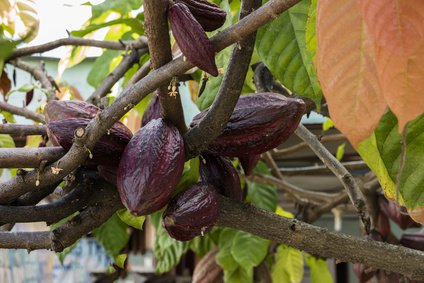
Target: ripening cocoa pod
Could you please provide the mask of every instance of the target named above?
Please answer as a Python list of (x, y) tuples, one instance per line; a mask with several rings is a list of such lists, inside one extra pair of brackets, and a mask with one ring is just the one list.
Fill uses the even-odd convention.
[(210, 2), (206, 0), (176, 0), (175, 3), (184, 3), (188, 7), (190, 11), (205, 31), (213, 31), (221, 27), (225, 23), (226, 19), (226, 12), (216, 4)]
[(388, 200), (383, 194), (378, 195), (378, 199), (381, 211), (386, 214), (389, 218), (399, 225), (399, 227), (403, 230), (413, 227), (420, 227), (421, 225), (415, 222), (408, 214), (406, 208), (401, 206), (395, 202), (393, 201)]
[(371, 268), (366, 266), (366, 265), (359, 263), (354, 263), (353, 266), (353, 270), (359, 282), (368, 282), (371, 278), (375, 276), (377, 272), (377, 270)]
[(218, 205), (218, 195), (215, 188), (210, 184), (196, 184), (191, 186), (173, 198), (169, 204), (163, 215), (163, 225), (164, 227), (172, 238), (182, 241), (190, 240), (197, 236), (202, 235), (210, 230), (217, 220), (219, 208)]
[(44, 108), (44, 112), (45, 118), (47, 123), (51, 121), (55, 121), (70, 118), (94, 118), (101, 109), (94, 105), (83, 101), (71, 100), (53, 100), (46, 104)]
[(111, 184), (115, 185), (116, 187), (117, 181), (117, 170), (118, 170), (117, 166), (98, 165), (97, 168), (98, 174), (105, 180)]
[[(305, 110), (305, 105), (303, 101), (299, 99), (288, 98), (282, 95), (271, 93), (258, 93), (256, 94), (244, 95), (240, 97), (232, 114), (222, 134), (215, 140), (208, 145), (207, 150), (213, 154), (232, 157), (237, 157), (244, 156), (248, 153), (253, 155), (260, 154), (278, 146), (288, 138), (296, 129)], [(190, 126), (193, 127), (198, 125), (203, 118), (208, 112), (208, 108), (194, 117)]]
[(137, 132), (126, 147), (119, 165), (117, 175), (117, 185), (122, 203), (127, 207), (132, 214), (137, 215), (147, 215), (160, 209), (168, 203), (177, 184), (182, 174), (185, 161), (184, 144), (183, 139), (176, 127), (162, 119), (156, 119), (151, 121)]
[(223, 271), (222, 267), (217, 264), (215, 258), (219, 251), (216, 247), (211, 250), (197, 263), (193, 272), (192, 283), (224, 283), (223, 279), (224, 277)]
[(141, 123), (141, 127), (145, 126), (150, 120), (161, 118), (161, 108), (159, 99), (157, 95), (155, 94), (153, 94), (149, 103), (145, 111), (144, 111)]
[(186, 5), (182, 3), (170, 4), (168, 13), (171, 25), (171, 29), (177, 43), (181, 51), (187, 60), (194, 65), (214, 76), (218, 76), (218, 72), (215, 60), (215, 53), (213, 45), (207, 36), (201, 25), (199, 23), (194, 17)]
[(260, 154), (251, 154), (253, 155), (249, 155), (239, 156), (238, 158), (246, 176), (250, 176), (253, 172), (253, 171), (261, 156)]
[[(103, 136), (100, 139), (96, 144), (91, 152), (92, 156), (91, 161), (96, 164), (100, 164), (112, 166), (117, 166), (125, 148), (132, 136), (131, 132), (127, 127), (120, 123), (115, 123), (109, 131)], [(49, 138), (57, 140), (60, 146), (67, 150), (71, 149), (74, 139), (74, 131), (79, 128), (84, 128), (87, 126), (91, 119), (83, 118), (68, 118), (63, 120), (52, 121), (47, 124)]]
[(384, 239), (386, 239), (388, 235), (389, 235), (391, 230), (390, 223), (388, 217), (384, 213), (380, 211), (378, 218), (377, 227), (378, 230)]
[(232, 199), (238, 201), (243, 201), (243, 192), (241, 188), (240, 179), (237, 171), (229, 160), (223, 157), (204, 154), (202, 156), (203, 159), (200, 164), (199, 168), (199, 172), (200, 178), (203, 183), (210, 183), (217, 189), (219, 193)]
[(404, 234), (403, 234), (400, 240), (400, 244), (406, 247), (418, 250), (424, 251), (424, 234), (422, 233), (406, 233)]

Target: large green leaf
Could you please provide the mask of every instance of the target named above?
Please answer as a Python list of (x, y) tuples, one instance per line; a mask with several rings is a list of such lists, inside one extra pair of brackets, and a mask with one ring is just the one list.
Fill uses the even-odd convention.
[(303, 276), (303, 256), (301, 251), (285, 245), (280, 245), (275, 255), (275, 263), (272, 269), (272, 278), (274, 283), (301, 283)]
[(129, 239), (129, 235), (127, 231), (128, 226), (115, 214), (112, 217), (98, 228), (93, 231), (93, 234), (99, 243), (104, 247), (107, 252), (111, 257), (116, 258), (120, 253), (123, 247), (127, 244)]
[(306, 25), (306, 35), (305, 33), (306, 47), (307, 50), (311, 55), (312, 60), (314, 63), (315, 59), (317, 46), (316, 29), (316, 9), (318, 0), (311, 0), (311, 1), (308, 12), (308, 19)]
[(248, 180), (246, 180), (248, 187), (248, 198), (251, 202), (253, 204), (257, 207), (271, 212), (274, 212), (277, 206), (278, 200), (278, 194), (276, 190), (273, 186), (269, 185), (255, 183)]
[(249, 268), (247, 269), (242, 266), (238, 266), (236, 269), (226, 272), (224, 272), (224, 282), (227, 283), (246, 283), (253, 282), (253, 268)]
[(15, 144), (13, 139), (10, 135), (4, 134), (0, 134), (0, 148), (11, 148), (15, 147)]
[(106, 50), (108, 51), (104, 51), (102, 55), (96, 59), (87, 77), (87, 81), (91, 86), (96, 87), (103, 81), (110, 72), (112, 68), (111, 69), (111, 64), (113, 60), (119, 56), (122, 52), (123, 51), (111, 50)]
[(91, 24), (83, 29), (79, 30), (72, 31), (71, 34), (74, 36), (78, 37), (82, 37), (90, 33), (103, 28), (105, 27), (109, 27), (114, 25), (123, 24), (128, 26), (131, 27), (132, 31), (137, 33), (141, 35), (142, 34), (144, 33), (143, 23), (140, 20), (131, 18), (121, 18), (98, 24)]
[(276, 78), (285, 86), (294, 92), (311, 98), (319, 107), (322, 94), (312, 62), (312, 56), (306, 48), (306, 25), (308, 17), (308, 11), (310, 4), (310, 0), (302, 1), (282, 14), (275, 20), (258, 30), (256, 45), (257, 50), (260, 57)]
[(328, 269), (327, 262), (323, 259), (313, 257), (313, 256), (308, 255), (304, 258), (306, 263), (309, 267), (310, 271), (310, 282), (313, 283), (333, 283), (333, 279)]
[(113, 11), (117, 12), (121, 14), (125, 14), (131, 11), (132, 10), (139, 9), (142, 4), (142, 0), (107, 0), (97, 5), (93, 5), (90, 3), (86, 3), (86, 5), (91, 5), (92, 7), (92, 18), (96, 18), (103, 14), (104, 13), (111, 11)]
[[(381, 119), (373, 135), (359, 145), (358, 151), (371, 169), (375, 172), (386, 195), (392, 199), (396, 199), (396, 185), (402, 152), (402, 136), (399, 132), (397, 120), (393, 113), (388, 111)], [(409, 123), (405, 139), (406, 143), (405, 160), (398, 184), (399, 197), (398, 201), (403, 204), (411, 211), (424, 207), (424, 196), (423, 192), (424, 176), (424, 114)]]
[(209, 252), (214, 246), (215, 244), (212, 239), (211, 235), (208, 232), (206, 235), (202, 236), (198, 236), (191, 240), (190, 243), (190, 249), (194, 252), (199, 256), (203, 256)]
[(157, 230), (156, 237), (153, 250), (155, 257), (157, 260), (156, 272), (162, 273), (170, 271), (173, 267), (177, 265), (181, 258), (187, 251), (189, 247), (189, 242), (178, 241), (170, 237), (165, 229), (160, 224), (156, 226)]
[(233, 242), (231, 249), (231, 253), (236, 262), (241, 266), (248, 270), (249, 269), (259, 265), (264, 259), (267, 253), (270, 241), (266, 240), (252, 234), (241, 231), (238, 231), (234, 237)]
[(117, 214), (120, 219), (129, 226), (141, 230), (145, 220), (145, 216), (134, 216), (125, 208), (118, 210), (116, 214)]

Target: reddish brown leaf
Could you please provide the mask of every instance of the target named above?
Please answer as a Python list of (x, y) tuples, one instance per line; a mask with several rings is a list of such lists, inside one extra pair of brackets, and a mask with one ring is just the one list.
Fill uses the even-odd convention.
[(31, 101), (32, 101), (34, 92), (34, 89), (32, 89), (26, 93), (25, 105), (28, 106)]
[(356, 0), (320, 0), (317, 7), (317, 53), (316, 60), (318, 76), (329, 107), (330, 115), (336, 127), (344, 134), (355, 147), (360, 142), (371, 135), (386, 108), (386, 104), (380, 88), (374, 58), (374, 44), (371, 39), (361, 16)]
[(11, 87), (11, 82), (6, 72), (6, 71), (3, 70), (2, 74), (1, 72), (0, 83), (0, 93), (4, 96), (10, 91)]

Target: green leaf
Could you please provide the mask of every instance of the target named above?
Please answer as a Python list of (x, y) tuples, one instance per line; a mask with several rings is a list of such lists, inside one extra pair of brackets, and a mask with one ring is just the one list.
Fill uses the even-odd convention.
[(156, 271), (159, 273), (169, 272), (173, 267), (177, 265), (181, 258), (187, 251), (189, 247), (189, 242), (178, 241), (170, 237), (165, 229), (160, 224), (156, 227), (157, 231), (153, 251), (157, 261)]
[[(386, 196), (392, 199), (396, 199), (396, 191), (395, 186), (401, 158), (402, 150), (402, 136), (399, 132), (397, 120), (393, 113), (388, 111), (381, 119), (374, 133), (374, 135), (359, 144), (358, 151), (367, 164), (374, 172), (378, 177)], [(424, 196), (423, 192), (424, 176), (424, 114), (409, 123), (406, 133), (406, 150), (404, 166), (399, 181), (399, 200), (400, 204), (404, 204), (408, 210), (414, 210), (424, 206)]]
[(235, 260), (241, 266), (247, 269), (252, 268), (260, 264), (264, 259), (267, 253), (269, 245), (269, 241), (256, 236), (252, 234), (241, 231), (238, 231), (233, 240), (233, 244), (231, 248), (231, 253)]
[(13, 114), (10, 113), (6, 111), (0, 111), (0, 114), (3, 115), (4, 119), (9, 123), (16, 123), (16, 121)]
[(275, 255), (275, 263), (272, 269), (271, 275), (274, 283), (300, 283), (303, 278), (303, 256), (301, 251), (285, 245), (280, 245)]
[(57, 255), (60, 262), (63, 265), (65, 259), (67, 255), (69, 255), (72, 251), (78, 244), (81, 241), (79, 240), (78, 240), (70, 246), (63, 249), (63, 251), (56, 254)]
[(345, 143), (342, 144), (337, 147), (336, 157), (338, 161), (339, 159), (339, 161), (342, 160), (343, 156), (344, 156), (345, 148)]
[(311, 55), (312, 61), (315, 62), (316, 51), (317, 47), (316, 30), (316, 13), (317, 1), (319, 0), (311, 0), (311, 2), (308, 11), (308, 17), (306, 25), (306, 32), (305, 36), (306, 40), (306, 46), (307, 50)]
[(128, 243), (129, 237), (127, 230), (128, 226), (122, 221), (120, 219), (115, 213), (112, 217), (98, 228), (93, 231), (94, 236), (100, 244), (104, 247), (107, 252), (111, 257), (116, 258), (120, 253), (124, 246)]
[(124, 265), (126, 260), (128, 256), (128, 254), (119, 254), (119, 255), (115, 257), (115, 263), (118, 267), (123, 268), (124, 268)]
[(276, 209), (278, 201), (278, 195), (277, 191), (273, 186), (269, 185), (255, 183), (248, 180), (246, 180), (248, 187), (248, 198), (252, 204), (259, 208), (272, 212), (274, 212)]
[(87, 77), (87, 81), (91, 86), (96, 87), (103, 81), (110, 72), (112, 70), (111, 65), (114, 59), (118, 57), (122, 52), (123, 51), (111, 50), (106, 50), (108, 51), (104, 51), (102, 55), (96, 59)]
[(217, 255), (216, 256), (216, 260), (217, 264), (221, 266), (223, 268), (224, 272), (232, 271), (238, 268), (239, 264), (237, 262), (234, 258), (231, 252), (232, 247), (234, 238), (237, 233), (237, 230), (230, 229), (228, 228), (223, 228), (220, 234), (218, 245), (219, 243), (219, 251)]
[(11, 148), (15, 147), (15, 144), (13, 139), (10, 135), (4, 134), (0, 134), (0, 148)]
[(176, 187), (174, 194), (176, 194), (182, 191), (189, 186), (193, 184), (198, 182), (199, 176), (199, 167), (200, 161), (199, 157), (196, 157), (184, 163), (184, 168), (182, 176), (179, 181), (179, 182)]
[(256, 45), (257, 51), (261, 59), (279, 81), (293, 92), (310, 97), (319, 107), (322, 94), (312, 62), (312, 56), (306, 48), (306, 25), (310, 0), (307, 1), (302, 1), (282, 14), (275, 20), (258, 30)]
[(332, 128), (334, 127), (334, 125), (333, 121), (329, 118), (327, 118), (324, 122), (322, 126), (323, 130), (323, 131), (327, 131)]
[(208, 232), (206, 235), (202, 236), (198, 236), (191, 240), (190, 243), (190, 249), (199, 256), (203, 256), (209, 252), (215, 245), (214, 241), (213, 241), (211, 236)]
[(313, 257), (314, 256), (307, 255), (305, 258), (306, 263), (309, 267), (310, 271), (310, 282), (313, 283), (333, 283), (333, 279), (328, 269), (328, 267), (325, 260)]
[(138, 216), (138, 217), (133, 215), (125, 208), (124, 208), (117, 211), (117, 214), (121, 220), (129, 226), (141, 230), (145, 220), (145, 216)]
[(92, 18), (96, 18), (105, 13), (110, 11), (114, 11), (120, 13), (121, 15), (129, 12), (132, 10), (139, 9), (142, 4), (142, 0), (107, 0), (99, 4), (95, 5), (88, 4), (92, 6)]
[(224, 282), (227, 283), (246, 283), (253, 282), (253, 268), (246, 269), (241, 266), (239, 266), (235, 269), (230, 271), (224, 271)]
[(110, 21), (99, 24), (91, 24), (89, 25), (85, 28), (81, 30), (76, 30), (71, 32), (71, 35), (78, 37), (83, 37), (88, 34), (92, 32), (103, 28), (112, 26), (122, 24), (129, 26), (133, 32), (134, 32), (141, 35), (145, 33), (144, 32), (143, 24), (140, 20), (132, 18), (121, 18)]

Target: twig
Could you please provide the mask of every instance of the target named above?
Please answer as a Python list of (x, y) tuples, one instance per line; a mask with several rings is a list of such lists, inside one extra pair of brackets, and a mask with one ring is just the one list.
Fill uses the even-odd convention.
[(40, 135), (46, 135), (46, 126), (44, 125), (35, 125), (15, 124), (0, 124), (0, 134), (8, 134), (16, 136), (21, 136)]
[(403, 274), (415, 280), (424, 280), (424, 270), (421, 265), (424, 260), (424, 253), (420, 251), (410, 249), (403, 247), (375, 241), (355, 238), (352, 236), (329, 231), (294, 219), (285, 218), (259, 209), (247, 204), (237, 203), (221, 196), (220, 201), (220, 216), (217, 224), (224, 227), (228, 227), (248, 232), (266, 239), (279, 243), (283, 243), (306, 252), (326, 258), (334, 258), (342, 262), (364, 263), (368, 266), (376, 268)]
[(270, 152), (267, 152), (262, 155), (262, 156), (265, 160), (267, 164), (271, 169), (272, 174), (276, 177), (281, 180), (284, 180), (284, 178), (279, 169), (275, 161), (271, 155)]
[(36, 53), (41, 53), (55, 49), (59, 47), (68, 45), (79, 46), (87, 46), (103, 48), (115, 50), (126, 50), (129, 48), (136, 49), (143, 48), (147, 47), (147, 41), (146, 37), (140, 37), (139, 39), (132, 41), (108, 41), (88, 39), (84, 38), (69, 37), (52, 41), (44, 44), (22, 48), (16, 49), (14, 52), (7, 60), (11, 60), (15, 58), (26, 56)]
[(99, 106), (100, 99), (108, 94), (115, 83), (120, 80), (129, 69), (138, 61), (139, 57), (148, 52), (147, 46), (146, 48), (138, 49), (139, 50), (134, 50), (129, 54), (125, 55), (124, 57), (117, 67), (105, 78), (97, 89), (88, 97), (86, 101)]
[(8, 63), (17, 67), (31, 74), (34, 78), (40, 82), (42, 87), (48, 90), (49, 94), (49, 98), (54, 98), (56, 94), (56, 90), (51, 83), (48, 77), (45, 73), (43, 69), (37, 66), (32, 65), (25, 62), (20, 59), (16, 59), (14, 60), (10, 60)]
[(0, 111), (4, 111), (30, 119), (37, 122), (43, 123), (45, 122), (44, 115), (35, 113), (25, 108), (14, 106), (8, 103), (1, 101), (0, 102)]
[[(309, 147), (307, 143), (303, 142), (297, 144), (290, 147), (279, 149), (274, 149), (271, 151), (274, 158), (278, 158), (287, 156), (288, 154), (292, 154), (297, 152), (305, 148)], [(346, 140), (346, 137), (342, 134), (335, 134), (333, 135), (323, 136), (320, 140), (321, 143)]]
[[(145, 15), (145, 26), (146, 34), (149, 40), (148, 42), (151, 56), (152, 67), (156, 69), (171, 61), (172, 57), (167, 17), (167, 8), (169, 4), (169, 0), (145, 0), (143, 4)], [(157, 90), (157, 92), (161, 106), (161, 113), (163, 117), (171, 121), (179, 130), (182, 135), (187, 131), (187, 129), (184, 119), (183, 110), (180, 95), (178, 89), (178, 82), (174, 82), (175, 90), (172, 90), (172, 95), (169, 94), (168, 86), (170, 82), (169, 81), (165, 84), (160, 86)]]
[[(318, 166), (307, 166), (303, 167), (287, 168), (279, 168), (280, 173), (285, 176), (306, 175), (318, 175), (325, 174), (329, 173), (330, 169), (326, 166), (320, 166), (316, 165)], [(347, 162), (341, 163), (346, 169), (350, 171), (355, 170), (364, 170), (369, 169), (369, 168), (364, 161), (350, 161), (352, 162)]]
[(365, 198), (358, 186), (353, 177), (340, 163), (319, 141), (315, 135), (314, 135), (302, 125), (300, 124), (294, 133), (299, 137), (310, 146), (310, 147), (321, 160), (336, 176), (341, 182), (345, 188), (353, 205), (354, 205), (360, 216), (365, 229), (368, 233), (370, 226), (370, 218), (367, 210)]
[[(88, 150), (91, 150), (100, 137), (104, 135), (111, 126), (121, 117), (148, 94), (171, 79), (171, 78), (192, 68), (191, 64), (180, 57), (153, 71), (134, 85), (126, 89), (114, 102), (92, 119), (86, 128), (82, 136), (76, 136), (73, 145), (66, 155), (59, 160), (62, 171), (56, 175), (51, 173), (51, 166), (46, 166), (46, 168), (40, 172), (28, 172), (25, 178), (15, 177), (7, 181), (0, 184), (0, 203), (9, 203), (21, 195), (36, 188), (37, 184), (41, 187), (52, 184), (60, 180), (85, 161), (89, 154)], [(216, 35), (212, 39), (215, 45), (215, 50), (219, 51), (237, 40), (246, 36), (271, 20), (298, 2), (300, 0), (271, 0), (252, 13), (241, 20), (237, 23)], [(186, 139), (186, 144), (192, 143), (192, 139)]]
[(335, 196), (330, 202), (322, 204), (323, 205), (313, 207), (307, 212), (306, 219), (308, 223), (312, 223), (316, 221), (323, 214), (330, 211), (335, 207), (339, 206), (339, 205), (347, 203), (349, 201), (349, 197), (347, 193), (343, 191)]
[(144, 65), (140, 67), (137, 71), (131, 78), (127, 83), (126, 87), (132, 86), (134, 84), (144, 77), (150, 72), (151, 68), (151, 62), (149, 59)]
[(41, 162), (45, 161), (49, 164), (57, 160), (63, 156), (67, 152), (61, 147), (41, 147), (39, 148), (0, 148), (0, 168), (38, 168)]
[[(239, 41), (233, 49), (226, 71), (217, 95), (207, 114), (198, 125), (190, 129), (186, 136), (186, 148), (190, 157), (199, 154), (209, 143), (217, 138), (223, 131), (235, 107), (241, 92), (244, 82), (243, 78), (245, 77), (248, 70), (253, 51), (256, 35), (255, 31), (244, 39)], [(242, 2), (240, 14), (240, 23), (244, 17), (259, 7), (262, 2), (258, 0), (247, 0)]]

